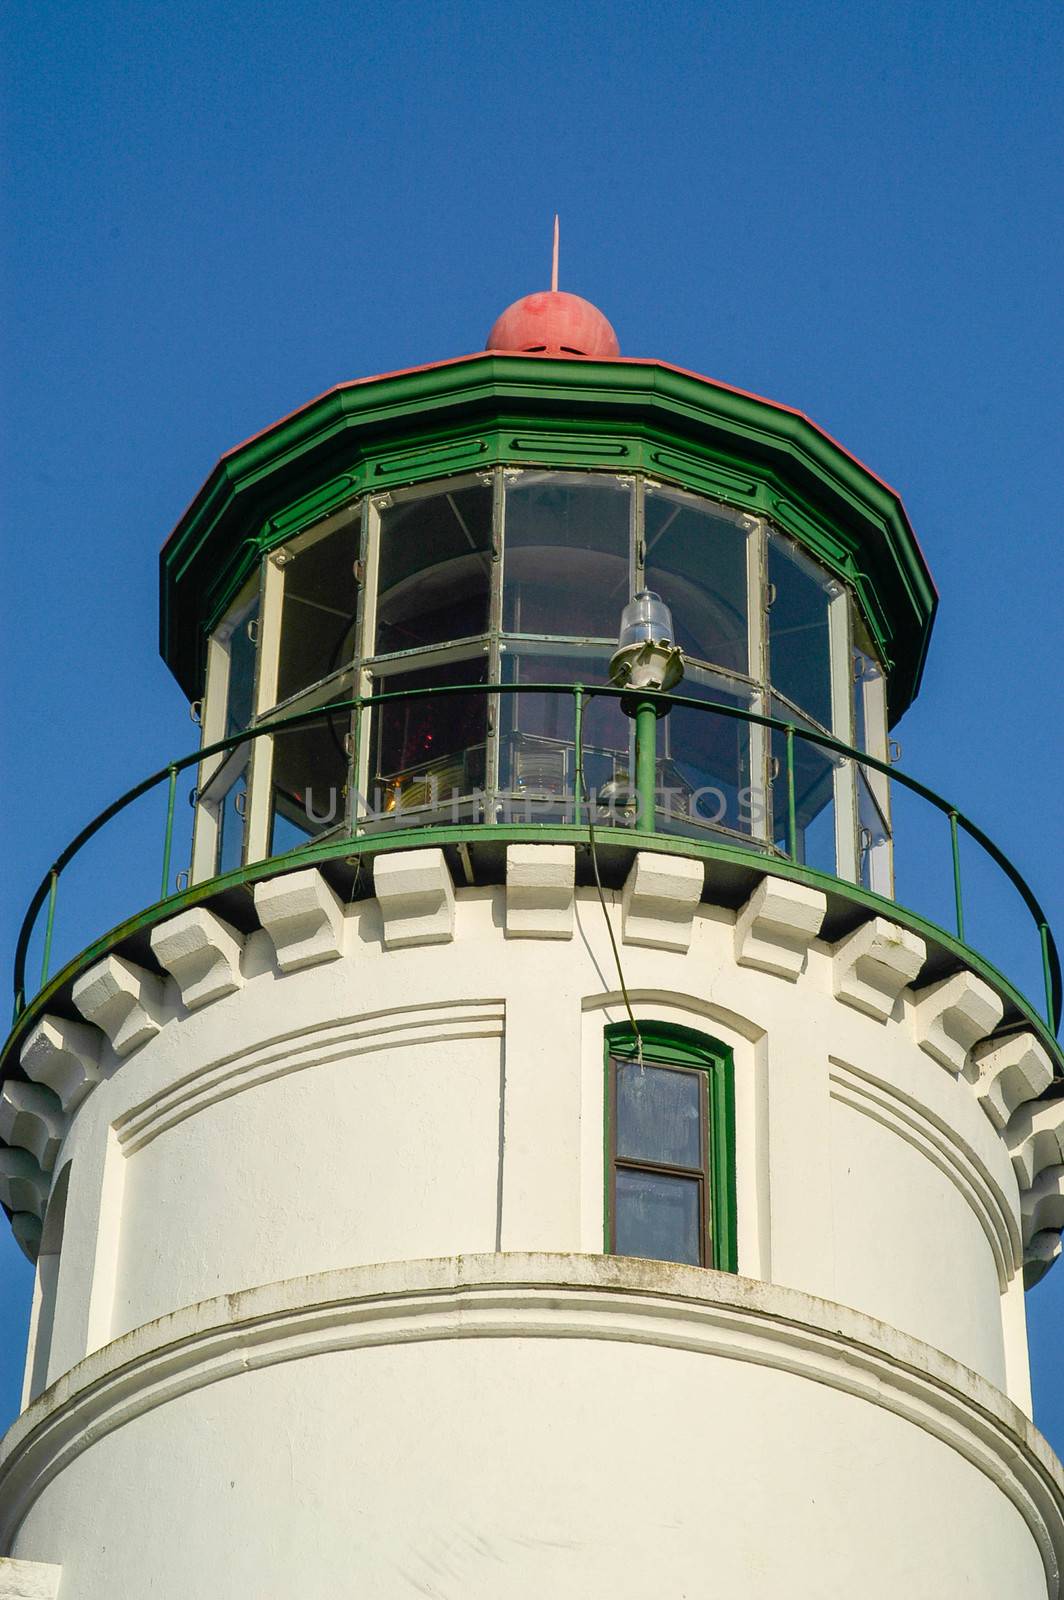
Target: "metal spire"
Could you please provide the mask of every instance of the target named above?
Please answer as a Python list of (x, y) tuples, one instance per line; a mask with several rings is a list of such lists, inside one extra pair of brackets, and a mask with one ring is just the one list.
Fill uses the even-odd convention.
[(553, 236), (552, 271), (551, 276), (551, 292), (557, 292), (558, 284), (559, 240), (559, 217), (556, 212), (554, 219)]

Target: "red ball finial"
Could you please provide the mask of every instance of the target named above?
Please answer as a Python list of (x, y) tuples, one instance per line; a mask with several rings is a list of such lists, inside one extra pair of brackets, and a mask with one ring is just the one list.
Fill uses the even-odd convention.
[(494, 323), (485, 346), (487, 350), (555, 355), (566, 354), (597, 358), (617, 357), (620, 353), (618, 341), (613, 328), (604, 314), (587, 300), (566, 292), (552, 290), (528, 295), (510, 305)]

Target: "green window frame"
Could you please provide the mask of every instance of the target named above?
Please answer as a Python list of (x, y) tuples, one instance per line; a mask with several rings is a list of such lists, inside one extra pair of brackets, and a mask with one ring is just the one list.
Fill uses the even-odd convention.
[(701, 1074), (702, 1160), (701, 1167), (675, 1167), (617, 1153), (617, 1067), (638, 1061), (636, 1037), (629, 1023), (610, 1024), (604, 1032), (604, 1252), (616, 1254), (617, 1171), (641, 1171), (697, 1177), (700, 1183), (700, 1266), (737, 1272), (737, 1229), (735, 1183), (734, 1059), (730, 1048), (718, 1040), (681, 1025), (642, 1021), (638, 1022), (645, 1067), (671, 1067)]

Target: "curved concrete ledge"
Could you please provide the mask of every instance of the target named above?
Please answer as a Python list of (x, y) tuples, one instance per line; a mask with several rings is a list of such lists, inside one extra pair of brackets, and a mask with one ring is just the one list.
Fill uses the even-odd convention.
[(559, 1338), (646, 1344), (745, 1362), (807, 1378), (887, 1410), (932, 1435), (984, 1474), (1016, 1506), (1038, 1547), (1051, 1600), (1059, 1600), (1064, 1562), (1064, 1472), (1043, 1437), (1001, 1392), (947, 1356), (860, 1313), (783, 1287), (711, 1271), (618, 1257), (512, 1253), (452, 1257), (351, 1269), (286, 1281), (204, 1301), (139, 1328), (84, 1359), (36, 1400), (11, 1428), (0, 1450), (0, 1546), (7, 1547), (36, 1498), (65, 1467), (105, 1436), (181, 1395), (273, 1364), (373, 1346), (456, 1339)]
[[(0, 1141), (29, 1153), (37, 1165), (16, 1193), (12, 1174), (0, 1167), (0, 1204), (42, 1219), (56, 1154), (77, 1108), (101, 1078), (175, 1022), (232, 995), (269, 960), (283, 973), (355, 954), (352, 921), (320, 869), (312, 864), (270, 876), (254, 887), (258, 932), (242, 936), (205, 905), (192, 907), (152, 928), (151, 947), (168, 980), (123, 957), (109, 954), (76, 979), (71, 997), (81, 1022), (44, 1013), (21, 1046), (21, 1067), (33, 1083), (11, 1080), (0, 1085)], [(1028, 1284), (1037, 1281), (1059, 1253), (1060, 1197), (1038, 1182), (1043, 1172), (1064, 1160), (1064, 1100), (1042, 1101), (1054, 1077), (1050, 1055), (1027, 1027), (998, 1039), (1004, 1001), (967, 969), (919, 988), (928, 947), (909, 930), (880, 916), (865, 920), (840, 941), (823, 945), (831, 954), (834, 998), (886, 1024), (899, 1021), (907, 995), (907, 1035), (952, 1076), (966, 1079), (992, 1126), (1008, 1142), (1024, 1201), (1025, 1237), (991, 1239), (1002, 1289), (1014, 1263), (1025, 1262)], [(453, 941), (456, 936), (456, 898), (442, 848), (380, 851), (374, 858), (374, 904), (384, 949)], [(636, 849), (621, 899), (618, 930), (621, 941), (685, 953), (700, 900), (719, 900), (714, 876), (701, 861)], [(795, 983), (802, 977), (825, 915), (825, 895), (769, 870), (734, 917), (735, 961)], [(573, 845), (509, 845), (506, 850), (505, 936), (569, 938), (576, 893)], [(30, 1230), (23, 1245), (32, 1257), (35, 1234)]]

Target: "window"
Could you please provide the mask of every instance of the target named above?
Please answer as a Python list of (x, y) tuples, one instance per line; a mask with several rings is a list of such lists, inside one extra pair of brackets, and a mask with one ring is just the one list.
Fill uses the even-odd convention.
[(646, 1022), (640, 1024), (644, 1060), (640, 1064), (632, 1028), (622, 1024), (606, 1029), (607, 1194), (606, 1199), (606, 1249), (612, 1253), (736, 1270), (733, 1069), (728, 1048), (687, 1028)]

